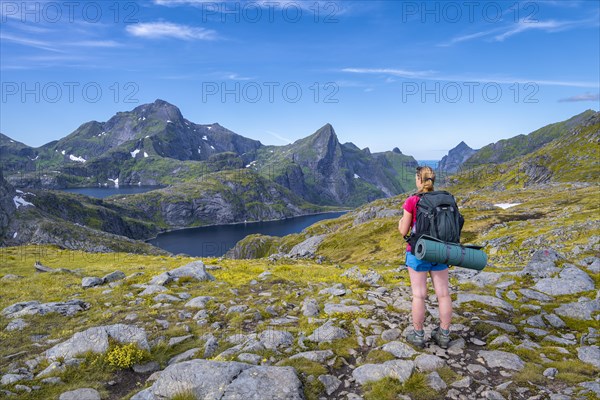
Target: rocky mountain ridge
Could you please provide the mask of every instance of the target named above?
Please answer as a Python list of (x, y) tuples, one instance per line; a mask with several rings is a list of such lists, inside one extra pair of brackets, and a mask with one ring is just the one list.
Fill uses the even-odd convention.
[(404, 164), (416, 165), (414, 158), (391, 152), (384, 155), (372, 155), (368, 150), (360, 151), (352, 144), (341, 145), (329, 123), (312, 135), (289, 146), (266, 146), (230, 131), (218, 124), (200, 125), (185, 119), (177, 107), (160, 99), (153, 103), (142, 105), (129, 112), (120, 112), (105, 122), (92, 121), (85, 123), (68, 136), (35, 149), (14, 141), (4, 135), (0, 136), (0, 155), (4, 161), (3, 168), (8, 180), (14, 185), (22, 189), (46, 187), (55, 188), (92, 186), (112, 183), (154, 185), (189, 181), (201, 175), (218, 171), (253, 167), (264, 175), (313, 203), (325, 205), (354, 205), (380, 197), (394, 195), (406, 190), (412, 184), (402, 175)]

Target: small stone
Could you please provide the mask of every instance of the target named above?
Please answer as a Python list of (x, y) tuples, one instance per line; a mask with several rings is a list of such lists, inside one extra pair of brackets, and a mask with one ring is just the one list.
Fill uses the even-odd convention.
[(26, 327), (30, 325), (22, 319), (18, 318), (12, 321), (6, 326), (5, 331), (20, 331), (26, 328)]
[(457, 388), (467, 388), (471, 386), (472, 381), (471, 377), (468, 376), (455, 382), (451, 384), (452, 387)]
[(184, 336), (176, 337), (169, 339), (168, 346), (171, 347), (183, 342), (193, 337), (193, 335), (186, 335)]
[(340, 386), (342, 382), (341, 380), (336, 377), (332, 375), (319, 375), (318, 380), (324, 385), (326, 394), (329, 396), (337, 390)]
[(492, 390), (486, 390), (481, 393), (482, 398), (488, 400), (506, 400), (504, 396), (500, 393), (496, 391)]
[(429, 387), (438, 392), (446, 389), (447, 387), (446, 383), (443, 381), (439, 374), (435, 371), (434, 371), (427, 375), (427, 383)]
[(500, 346), (506, 344), (512, 345), (513, 344), (509, 337), (506, 335), (502, 335), (495, 338), (491, 343), (490, 341), (490, 346)]
[(95, 277), (84, 277), (82, 280), (82, 287), (85, 288), (89, 288), (102, 285), (105, 281), (101, 278)]
[(62, 393), (59, 398), (59, 400), (101, 400), (100, 393), (94, 389), (88, 388), (82, 388), (84, 389), (79, 389)]
[(438, 356), (432, 355), (421, 354), (415, 358), (415, 365), (421, 372), (433, 371), (443, 367), (446, 365), (445, 361)]
[(410, 345), (403, 342), (396, 341), (392, 341), (383, 345), (380, 349), (393, 355), (398, 358), (410, 358), (414, 355), (417, 354)]
[(471, 364), (467, 365), (467, 370), (472, 374), (480, 374), (487, 375), (489, 372), (486, 368), (481, 365), (477, 364)]
[(153, 361), (143, 364), (137, 364), (133, 365), (133, 371), (140, 374), (145, 374), (155, 372), (160, 370), (160, 366), (157, 361)]
[(393, 341), (399, 338), (401, 334), (400, 330), (395, 328), (391, 329), (389, 329), (382, 332), (381, 335), (382, 340), (386, 341), (387, 342)]
[(124, 279), (126, 278), (126, 275), (121, 271), (115, 271), (109, 274), (108, 274), (102, 278), (103, 282), (105, 283), (109, 283)]
[(239, 361), (244, 362), (250, 364), (257, 365), (261, 362), (262, 358), (262, 357), (256, 354), (248, 353), (242, 353), (237, 356), (237, 357)]
[(487, 343), (483, 341), (478, 339), (478, 338), (473, 337), (469, 339), (470, 342), (477, 346), (485, 346), (486, 344)]
[(543, 375), (549, 378), (553, 378), (558, 374), (558, 370), (555, 368), (546, 368), (548, 369), (544, 370)]
[(497, 351), (487, 351), (481, 350), (478, 352), (478, 356), (483, 358), (486, 362), (489, 367), (494, 368), (500, 368), (518, 371), (521, 371), (525, 366), (525, 364), (518, 355), (511, 353), (495, 350)]
[(566, 324), (559, 317), (554, 314), (546, 314), (543, 316), (550, 325), (555, 328), (562, 328), (566, 326)]

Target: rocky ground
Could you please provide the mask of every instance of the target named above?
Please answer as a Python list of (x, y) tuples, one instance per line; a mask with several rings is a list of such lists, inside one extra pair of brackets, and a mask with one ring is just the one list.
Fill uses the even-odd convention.
[[(430, 341), (424, 349), (414, 349), (403, 339), (410, 328), (410, 292), (406, 267), (387, 266), (376, 269), (286, 260), (257, 261), (217, 260), (194, 261), (165, 257), (107, 260), (98, 254), (86, 271), (48, 267), (34, 269), (27, 256), (17, 257), (8, 250), (2, 255), (7, 264), (23, 266), (3, 275), (1, 304), (0, 396), (27, 399), (130, 399), (134, 400), (183, 399), (548, 399), (588, 399), (600, 397), (600, 277), (600, 258), (567, 259), (552, 249), (540, 249), (522, 267), (490, 266), (483, 273), (459, 268), (450, 270), (454, 312), (451, 347), (443, 350)], [(435, 295), (429, 296), (426, 338), (437, 324)], [(68, 254), (72, 263), (79, 257), (63, 251), (51, 263), (58, 266)]]

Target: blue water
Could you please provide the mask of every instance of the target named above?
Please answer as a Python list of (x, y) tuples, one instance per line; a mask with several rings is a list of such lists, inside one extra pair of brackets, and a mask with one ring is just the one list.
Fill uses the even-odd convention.
[(100, 198), (100, 199), (115, 195), (127, 195), (134, 194), (143, 193), (161, 188), (163, 186), (119, 186), (118, 188), (114, 187), (103, 187), (81, 188), (75, 188), (63, 189), (62, 191), (80, 194), (95, 198)]
[(432, 168), (432, 169), (436, 169), (438, 167), (439, 161), (440, 160), (417, 160), (419, 166), (428, 166)]
[(273, 236), (282, 236), (300, 232), (307, 227), (319, 221), (339, 217), (346, 212), (334, 212), (298, 217), (275, 221), (259, 222), (211, 226), (186, 229), (159, 234), (157, 238), (148, 241), (149, 243), (175, 254), (180, 253), (198, 257), (218, 257), (223, 255), (239, 241), (248, 235), (258, 233)]

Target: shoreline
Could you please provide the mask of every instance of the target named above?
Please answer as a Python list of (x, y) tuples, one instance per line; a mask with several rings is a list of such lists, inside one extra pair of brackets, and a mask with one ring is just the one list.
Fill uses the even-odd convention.
[(175, 232), (194, 229), (221, 226), (246, 225), (267, 222), (271, 222), (284, 221), (290, 219), (309, 216), (325, 214), (336, 213), (343, 213), (342, 215), (352, 211), (352, 209), (348, 209), (350, 210), (327, 211), (297, 215), (280, 219), (265, 220), (259, 221), (239, 222), (235, 222), (219, 224), (201, 225), (203, 226), (189, 227), (181, 228), (162, 231), (154, 237), (148, 239), (144, 239), (143, 242), (150, 244), (155, 247), (161, 248), (151, 243), (147, 243), (151, 240), (157, 239), (160, 234)]

